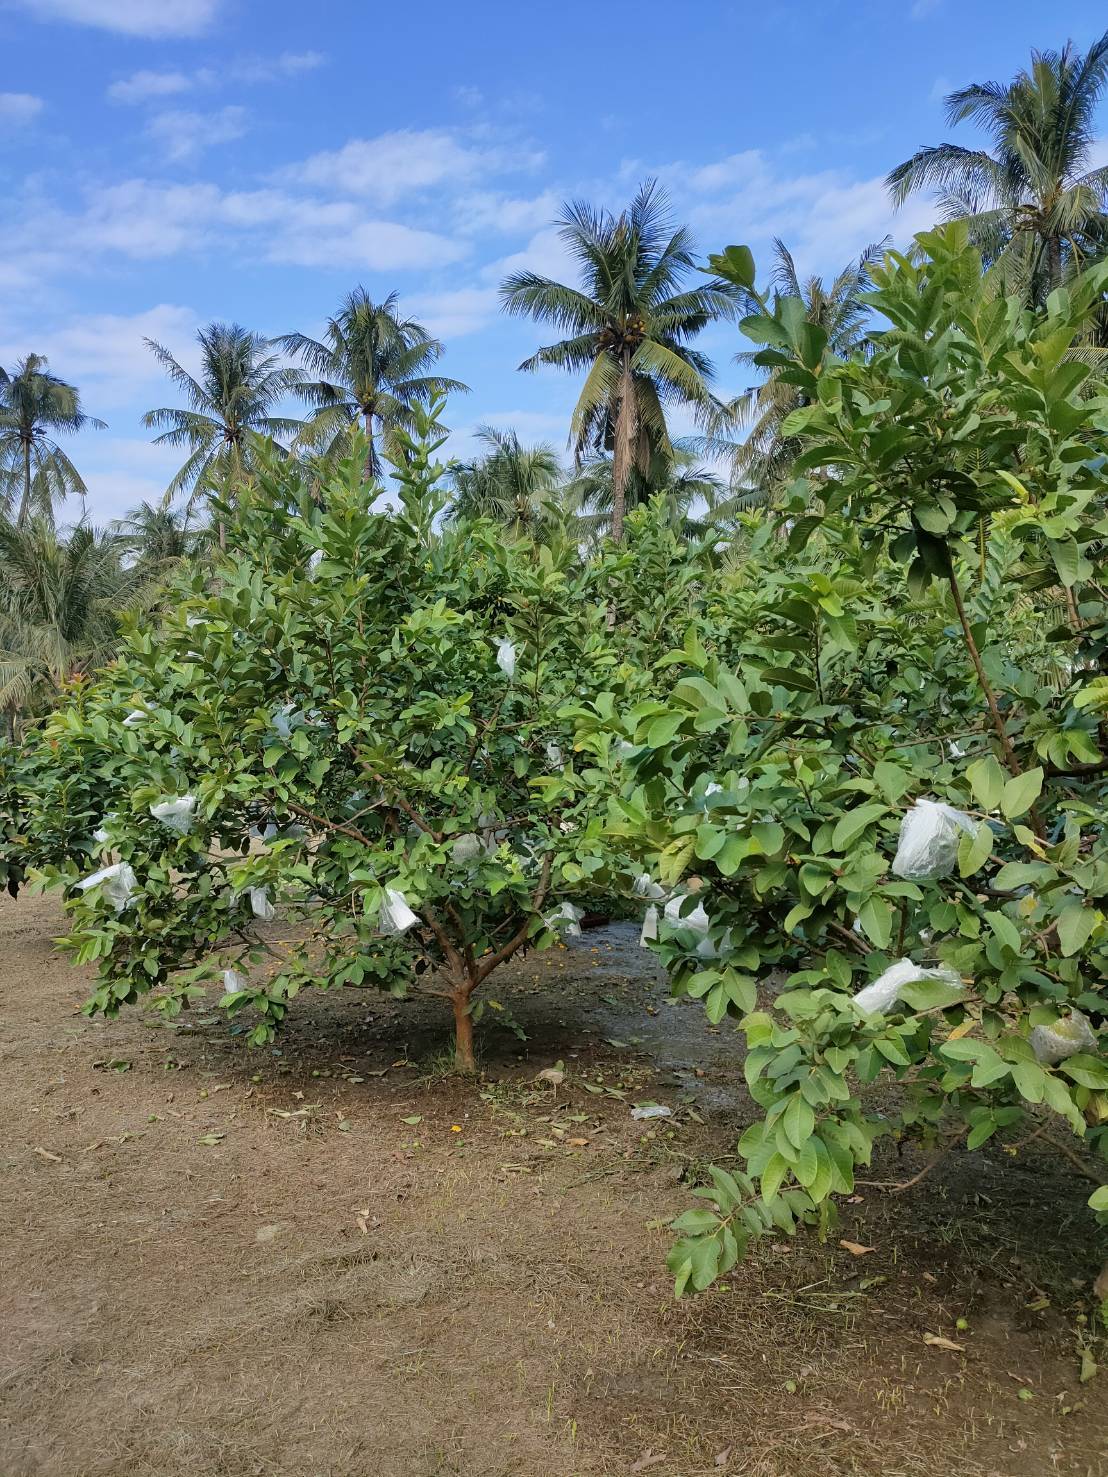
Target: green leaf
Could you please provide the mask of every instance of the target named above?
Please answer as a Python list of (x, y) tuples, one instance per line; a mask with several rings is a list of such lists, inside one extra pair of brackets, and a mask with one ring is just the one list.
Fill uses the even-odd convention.
[(903, 986), (900, 993), (901, 999), (914, 1010), (919, 1011), (951, 1006), (965, 999), (967, 990), (965, 986), (937, 979), (925, 978)]
[(785, 1110), (781, 1120), (786, 1136), (791, 1144), (798, 1149), (802, 1148), (814, 1131), (815, 1121), (813, 1110), (800, 1093), (794, 1093)]
[(986, 921), (1001, 945), (1011, 950), (1012, 953), (1018, 955), (1021, 951), (1021, 937), (1018, 929), (1014, 922), (1005, 914), (998, 911), (990, 911), (986, 916)]
[(756, 273), (755, 262), (750, 248), (744, 244), (738, 245), (733, 244), (726, 247), (723, 253), (709, 255), (709, 265), (711, 272), (744, 289), (754, 288)]
[(1011, 1066), (1011, 1076), (1022, 1097), (1033, 1104), (1041, 1103), (1045, 1095), (1045, 1072), (1036, 1064), (1028, 1062), (1020, 1062)]
[(1001, 810), (1006, 818), (1014, 819), (1027, 812), (1034, 804), (1041, 792), (1044, 776), (1043, 768), (1037, 768), (1010, 779), (1005, 783), (1001, 799)]
[(1004, 772), (995, 757), (990, 754), (970, 764), (965, 771), (975, 799), (984, 811), (994, 811), (1000, 803), (1005, 783)]
[(876, 1039), (873, 1043), (879, 1053), (888, 1061), (896, 1065), (905, 1066), (910, 1065), (910, 1060), (900, 1039), (895, 1037)]
[(650, 725), (646, 735), (646, 743), (652, 748), (660, 748), (668, 745), (677, 733), (685, 719), (685, 713), (671, 713), (658, 718)]
[(894, 763), (883, 760), (874, 765), (873, 776), (874, 780), (892, 803), (898, 801), (914, 783), (912, 775)]
[(868, 939), (879, 949), (886, 949), (891, 941), (893, 922), (893, 912), (887, 901), (881, 896), (873, 894), (863, 903), (857, 914), (858, 921)]
[(983, 822), (972, 832), (963, 832), (959, 840), (958, 855), (958, 863), (959, 875), (964, 878), (972, 875), (979, 870), (991, 854), (994, 841), (993, 833), (988, 823)]
[(1108, 1088), (1108, 1064), (1099, 1058), (1082, 1052), (1060, 1062), (1060, 1070), (1070, 1077), (1081, 1086), (1097, 1089)]
[(813, 678), (805, 673), (794, 669), (769, 666), (762, 669), (760, 674), (763, 681), (770, 687), (781, 686), (788, 690), (812, 693), (816, 691), (816, 684)]
[(1090, 1208), (1099, 1213), (1108, 1212), (1108, 1184), (1095, 1189), (1089, 1198), (1088, 1203)]
[(699, 1235), (714, 1232), (719, 1224), (719, 1216), (713, 1211), (702, 1209), (690, 1209), (670, 1223), (670, 1229), (685, 1235)]
[(1095, 910), (1076, 903), (1068, 906), (1059, 915), (1056, 925), (1059, 942), (1063, 955), (1068, 957), (1078, 954), (1100, 921), (1100, 915)]
[(769, 1160), (762, 1172), (761, 1179), (761, 1197), (764, 1202), (768, 1202), (773, 1199), (789, 1171), (790, 1167), (788, 1163), (780, 1153), (774, 1153)]
[(858, 837), (873, 823), (888, 813), (888, 807), (882, 804), (871, 803), (856, 808), (846, 813), (836, 825), (832, 837), (832, 848), (837, 852), (845, 852)]
[(1071, 537), (1058, 540), (1047, 539), (1047, 545), (1062, 584), (1067, 588), (1072, 588), (1077, 582), (1080, 574), (1081, 558), (1077, 542)]

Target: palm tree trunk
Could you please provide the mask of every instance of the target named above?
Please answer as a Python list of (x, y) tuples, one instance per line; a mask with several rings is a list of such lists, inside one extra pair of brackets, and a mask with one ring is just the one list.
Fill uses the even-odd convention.
[(23, 527), (29, 508), (31, 489), (31, 444), (29, 439), (24, 439), (23, 446), (24, 478), (24, 484), (16, 522), (17, 527)]
[(636, 428), (634, 391), (629, 352), (624, 351), (620, 378), (618, 407), (616, 415), (615, 442), (613, 453), (613, 489), (611, 535), (614, 542), (621, 543), (623, 538), (626, 494), (626, 487), (632, 463), (632, 451)]
[(1062, 275), (1061, 242), (1059, 236), (1053, 235), (1048, 238), (1047, 246), (1048, 252), (1048, 265), (1051, 290), (1061, 285)]
[(376, 470), (376, 463), (373, 426), (373, 412), (370, 410), (365, 413), (365, 432), (367, 443), (367, 448), (362, 479), (363, 483), (373, 480)]

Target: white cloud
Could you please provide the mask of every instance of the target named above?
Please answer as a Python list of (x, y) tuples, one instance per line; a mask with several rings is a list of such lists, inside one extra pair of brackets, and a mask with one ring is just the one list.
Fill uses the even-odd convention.
[(233, 62), (221, 69), (206, 66), (187, 72), (178, 70), (164, 71), (140, 70), (111, 84), (106, 94), (112, 101), (128, 104), (138, 104), (154, 99), (195, 91), (209, 90), (225, 82), (247, 85), (270, 83), (293, 77), (322, 66), (327, 58), (316, 50), (297, 53), (285, 52), (273, 57), (252, 57)]
[(534, 231), (549, 224), (561, 208), (562, 198), (556, 191), (547, 190), (534, 197), (510, 197), (494, 192), (476, 192), (465, 195), (456, 202), (454, 209), (461, 229), (475, 233), (483, 232), (509, 234), (518, 234), (523, 231)]
[(107, 95), (111, 100), (129, 104), (142, 102), (154, 98), (161, 98), (190, 91), (197, 85), (197, 73), (188, 74), (178, 71), (160, 72), (140, 69), (127, 78), (112, 83), (107, 90)]
[(435, 336), (444, 339), (454, 339), (480, 330), (496, 315), (498, 305), (496, 289), (483, 287), (467, 287), (458, 289), (416, 295), (406, 302), (405, 309)]
[(0, 92), (0, 127), (6, 124), (21, 125), (31, 122), (43, 109), (44, 103), (41, 98), (31, 94), (8, 92)]
[(941, 75), (936, 78), (929, 92), (928, 99), (931, 103), (942, 103), (945, 99), (954, 89), (949, 79)]
[(548, 228), (535, 233), (524, 248), (489, 264), (482, 269), (481, 276), (488, 281), (499, 283), (507, 274), (523, 271), (530, 271), (562, 281), (577, 282), (580, 269), (570, 256), (557, 228)]
[(346, 267), (376, 271), (407, 270), (443, 266), (457, 261), (464, 253), (463, 246), (440, 234), (391, 221), (363, 218), (358, 206), (349, 202), (291, 201), (282, 213), (278, 228), (266, 237), (267, 254), (270, 260), (310, 267)]
[(29, 332), (9, 325), (0, 331), (0, 363), (7, 364), (31, 350), (46, 356), (54, 372), (79, 386), (89, 411), (106, 418), (113, 408), (128, 405), (143, 395), (152, 396), (165, 374), (144, 343), (148, 337), (166, 345), (174, 355), (188, 363), (195, 355), (194, 337), (200, 322), (192, 309), (180, 305), (160, 304), (132, 315), (104, 313), (69, 316), (55, 329), (44, 331), (37, 325)]
[(120, 518), (143, 501), (158, 503), (187, 453), (179, 448), (153, 446), (151, 440), (89, 433), (83, 434), (69, 449), (89, 491), (81, 504), (74, 500), (63, 507), (60, 518), (67, 521), (75, 519), (83, 505), (89, 522), (96, 526), (103, 526), (114, 519)]
[(59, 20), (129, 35), (148, 37), (195, 36), (207, 30), (221, 8), (222, 0), (7, 0), (12, 4), (42, 21)]
[(272, 82), (317, 69), (326, 63), (325, 54), (316, 51), (295, 52), (285, 52), (273, 58), (258, 57), (245, 59), (231, 65), (226, 71), (232, 80), (248, 84)]
[(920, 20), (924, 19), (938, 9), (943, 0), (914, 0), (910, 11), (911, 19)]
[(535, 168), (544, 157), (536, 151), (507, 149), (499, 146), (469, 147), (447, 130), (390, 131), (371, 139), (352, 139), (338, 150), (321, 152), (280, 172), (284, 180), (333, 191), (367, 196), (385, 204), (439, 185), (458, 186), (471, 179), (513, 170)]
[(754, 245), (761, 265), (765, 265), (766, 245), (776, 236), (785, 240), (801, 271), (834, 272), (866, 246), (890, 234), (901, 242), (934, 221), (934, 207), (921, 197), (910, 200), (900, 211), (894, 210), (881, 177), (854, 180), (846, 170), (827, 169), (800, 174), (783, 174), (776, 163), (760, 150), (748, 150), (701, 166), (669, 165), (654, 171), (674, 196), (676, 213), (694, 228), (705, 251), (717, 250), (729, 241), (744, 240)]
[(148, 122), (146, 132), (162, 150), (166, 159), (172, 162), (181, 162), (194, 158), (208, 148), (243, 137), (247, 130), (247, 112), (243, 107), (231, 105), (209, 114), (180, 110), (170, 110), (157, 115)]
[[(200, 253), (216, 247), (229, 253), (237, 248), (253, 258), (304, 266), (405, 271), (444, 266), (463, 258), (466, 245), (433, 231), (375, 217), (354, 201), (323, 201), (275, 189), (223, 192), (212, 182), (175, 184), (138, 178), (87, 190), (85, 210), (71, 215), (50, 204), (24, 210), (15, 224), (0, 233), (0, 258), (15, 259), (32, 244), (37, 249), (36, 266), (42, 272), (69, 272), (92, 268), (99, 255), (118, 255), (134, 261), (162, 259), (185, 253)], [(45, 251), (42, 242), (60, 243)]]

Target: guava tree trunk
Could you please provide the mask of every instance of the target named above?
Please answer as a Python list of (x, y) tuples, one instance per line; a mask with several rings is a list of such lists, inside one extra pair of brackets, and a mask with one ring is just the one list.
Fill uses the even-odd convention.
[(456, 987), (451, 996), (455, 1026), (455, 1068), (459, 1073), (474, 1074), (476, 1070), (474, 1046), (473, 1018), (469, 1008), (473, 985), (468, 982), (464, 985)]
[(613, 488), (611, 535), (614, 542), (621, 543), (623, 538), (626, 492), (632, 461), (632, 451), (636, 430), (634, 389), (630, 353), (625, 351), (623, 355), (619, 389), (619, 399), (616, 419), (612, 474)]

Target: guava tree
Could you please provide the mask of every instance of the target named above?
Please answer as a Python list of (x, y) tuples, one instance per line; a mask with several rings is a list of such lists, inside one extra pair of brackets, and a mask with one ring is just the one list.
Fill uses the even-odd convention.
[[(610, 772), (612, 833), (642, 858), (656, 903), (668, 899), (655, 947), (672, 972), (674, 991), (703, 998), (711, 1020), (739, 1017), (747, 1038), (746, 1080), (762, 1115), (740, 1139), (743, 1173), (714, 1170), (699, 1207), (680, 1218), (671, 1263), (678, 1287), (704, 1287), (740, 1257), (749, 1236), (812, 1217), (826, 1224), (880, 1131), (922, 1137), (937, 1157), (957, 1144), (1052, 1142), (1083, 1139), (1090, 1168), (1108, 1155), (1108, 1043), (1104, 983), (1108, 966), (1108, 851), (1103, 816), (1108, 759), (1104, 542), (1108, 529), (1108, 407), (1084, 358), (1069, 353), (1108, 278), (1101, 266), (1033, 314), (997, 295), (959, 227), (918, 237), (919, 261), (892, 254), (875, 271), (870, 304), (880, 317), (871, 356), (831, 362), (818, 331), (787, 298), (745, 324), (767, 366), (791, 377), (806, 400), (782, 431), (805, 438), (782, 536), (767, 528), (747, 567), (720, 582), (703, 627), (656, 664), (660, 681), (648, 699), (623, 703), (618, 693), (575, 711), (579, 745), (602, 763), (616, 733), (625, 746), (620, 773)], [(866, 1098), (890, 1078), (898, 1084), (898, 1115), (875, 1114)], [(734, 249), (712, 263), (748, 272), (749, 254)], [(1098, 1188), (1090, 1204), (1108, 1212), (1108, 1188)]]
[[(64, 945), (78, 963), (96, 962), (100, 974), (87, 1010), (111, 1015), (146, 996), (170, 1016), (217, 980), (225, 1012), (251, 1021), (250, 1042), (267, 1042), (302, 989), (378, 985), (402, 996), (418, 981), (453, 1013), (458, 1067), (472, 1072), (476, 994), (495, 968), (526, 947), (545, 945), (577, 919), (573, 900), (601, 883), (608, 855), (594, 790), (574, 773), (563, 707), (569, 697), (595, 691), (614, 661), (603, 605), (569, 540), (547, 547), (502, 539), (491, 524), (439, 529), (435, 424), (427, 420), (398, 465), (399, 506), (374, 512), (363, 481), (364, 447), (355, 452), (320, 490), (293, 461), (273, 461), (228, 509), (228, 552), (179, 583), (169, 618), (157, 630), (132, 627), (112, 668), (90, 689), (81, 689), (44, 727), (35, 780), (24, 797), (25, 830), (41, 881), (65, 887), (73, 925)], [(281, 943), (266, 938), (265, 922), (281, 917)]]

